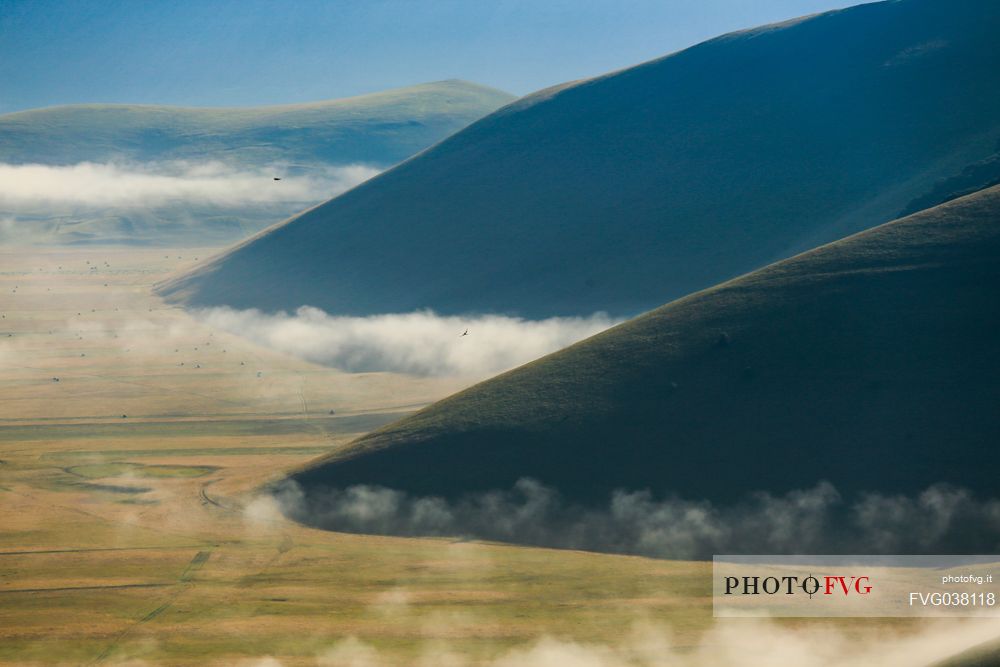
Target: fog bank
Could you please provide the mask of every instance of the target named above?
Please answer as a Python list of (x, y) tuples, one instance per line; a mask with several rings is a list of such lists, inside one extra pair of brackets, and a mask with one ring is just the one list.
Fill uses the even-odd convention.
[(32, 164), (15, 165), (0, 163), (0, 210), (7, 214), (34, 212), (47, 208), (150, 208), (172, 203), (205, 204), (220, 206), (236, 206), (288, 202), (318, 202), (335, 196), (376, 175), (379, 170), (363, 165), (350, 165), (312, 169), (305, 173), (291, 173), (284, 165), (265, 165), (257, 169), (238, 168), (219, 162), (171, 162), (129, 164), (83, 162), (67, 166)]
[(441, 316), (429, 311), (361, 317), (334, 316), (312, 307), (301, 307), (294, 313), (263, 314), (259, 311), (216, 308), (196, 311), (195, 316), (207, 325), (245, 337), (258, 344), (315, 362), (351, 371), (388, 371), (424, 375), (451, 375), (481, 379), (541, 357), (613, 326), (618, 322), (601, 313), (585, 318), (553, 318), (537, 321), (494, 315), (469, 316)]

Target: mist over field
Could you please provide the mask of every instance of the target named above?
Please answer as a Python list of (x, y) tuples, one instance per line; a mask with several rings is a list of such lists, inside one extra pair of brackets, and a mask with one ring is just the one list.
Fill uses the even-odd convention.
[(435, 376), (449, 375), (482, 378), (520, 365), (607, 329), (620, 322), (600, 313), (587, 317), (553, 318), (535, 321), (497, 315), (441, 316), (429, 311), (361, 317), (335, 316), (305, 305), (292, 313), (266, 314), (254, 309), (238, 310), (223, 307), (195, 311), (196, 317), (209, 326), (242, 336), (258, 344), (315, 362), (351, 371), (386, 371)]
[(602, 507), (586, 507), (566, 501), (556, 490), (531, 479), (521, 479), (511, 489), (472, 494), (453, 500), (430, 496), (420, 497), (384, 487), (362, 486), (304, 492), (294, 481), (276, 486), (272, 501), (258, 500), (252, 511), (262, 513), (262, 503), (274, 502), (276, 510), (300, 522), (332, 530), (404, 536), (440, 536), (483, 539), (538, 546), (632, 554), (669, 559), (705, 559), (719, 553), (883, 553), (993, 553), (1000, 545), (1000, 499), (978, 499), (966, 490), (938, 483), (913, 496), (866, 493), (848, 498), (827, 482), (779, 496), (759, 491), (732, 505), (676, 498), (657, 499), (648, 491), (615, 491)]
[[(995, 637), (1000, 625), (997, 619), (959, 620), (928, 620), (920, 625), (920, 632), (892, 631), (843, 631), (828, 626), (789, 628), (764, 619), (739, 619), (737, 623), (719, 622), (692, 646), (676, 641), (671, 627), (639, 620), (629, 628), (623, 628), (623, 638), (615, 644), (590, 643), (545, 637), (527, 646), (511, 649), (486, 662), (471, 660), (445, 640), (427, 640), (413, 664), (417, 667), (468, 667), (472, 665), (491, 667), (716, 667), (724, 665), (739, 665), (743, 667), (773, 667), (779, 665), (795, 665), (799, 667), (847, 667), (861, 665), (872, 667), (910, 667), (930, 664)], [(314, 663), (318, 667), (386, 667), (398, 663), (369, 643), (348, 636), (317, 656)], [(283, 667), (283, 662), (270, 656), (238, 662), (238, 667)]]
[[(763, 619), (738, 619), (739, 623), (720, 623), (704, 634), (696, 645), (688, 646), (676, 641), (672, 628), (647, 621), (638, 621), (623, 631), (623, 640), (614, 644), (589, 643), (546, 637), (523, 647), (511, 649), (485, 662), (468, 658), (447, 640), (424, 640), (421, 650), (411, 664), (415, 667), (646, 667), (717, 667), (721, 665), (739, 665), (743, 667), (773, 667), (777, 665), (795, 665), (799, 667), (909, 667), (927, 665), (992, 639), (1000, 628), (996, 619), (962, 620), (925, 620), (917, 632), (880, 630), (878, 637), (872, 631), (848, 632), (828, 627), (788, 628)], [(330, 648), (303, 663), (323, 667), (389, 667), (400, 663), (372, 644), (353, 637), (347, 637), (332, 644)], [(285, 667), (286, 663), (273, 656), (237, 660), (233, 667)], [(113, 663), (112, 667), (156, 667), (156, 663), (134, 660)], [(396, 613), (409, 614), (404, 603)], [(452, 625), (461, 626), (460, 619)]]
[(37, 164), (0, 164), (0, 210), (8, 215), (26, 210), (33, 211), (47, 207), (124, 208), (144, 208), (179, 202), (231, 206), (259, 203), (298, 202), (319, 201), (339, 194), (377, 174), (378, 169), (359, 164), (311, 169), (307, 175), (289, 175), (287, 165), (270, 165), (251, 170), (233, 167), (217, 161), (205, 162), (170, 161), (150, 163), (106, 163), (84, 162), (67, 166), (56, 166)]

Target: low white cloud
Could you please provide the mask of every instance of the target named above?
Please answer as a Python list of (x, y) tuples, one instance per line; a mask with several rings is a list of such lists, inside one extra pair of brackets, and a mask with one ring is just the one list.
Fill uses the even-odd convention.
[(611, 494), (603, 506), (581, 506), (568, 500), (555, 489), (524, 478), (508, 489), (471, 494), (452, 500), (434, 496), (416, 496), (396, 489), (361, 485), (344, 488), (304, 488), (293, 481), (279, 482), (272, 490), (278, 508), (285, 516), (305, 524), (336, 531), (403, 536), (464, 537), (529, 545), (681, 559), (704, 559), (720, 553), (994, 553), (1000, 543), (1000, 499), (977, 499), (969, 491), (938, 483), (913, 496), (892, 496), (870, 493), (846, 498), (827, 482), (781, 495), (755, 493), (729, 505), (678, 498), (655, 499), (648, 491), (619, 490)]
[(280, 524), (283, 518), (280, 505), (276, 502), (274, 498), (265, 494), (253, 497), (243, 508), (243, 517), (248, 526), (257, 529), (264, 528), (269, 524)]
[(352, 371), (389, 371), (413, 374), (481, 378), (512, 368), (562, 348), (613, 326), (618, 322), (603, 314), (582, 318), (553, 318), (537, 321), (494, 315), (470, 316), (439, 316), (430, 311), (362, 317), (333, 316), (313, 307), (301, 307), (293, 314), (264, 314), (259, 311), (216, 308), (196, 311), (196, 317), (210, 326), (243, 336), (261, 345), (312, 361)]
[(284, 667), (282, 662), (270, 656), (264, 656), (266, 657), (242, 660), (235, 663), (234, 667)]
[(9, 215), (47, 208), (148, 208), (176, 202), (231, 206), (289, 202), (318, 202), (340, 194), (377, 174), (379, 170), (363, 165), (350, 165), (310, 170), (307, 174), (290, 173), (280, 165), (270, 165), (254, 170), (238, 169), (220, 162), (197, 163), (176, 161), (144, 164), (124, 164), (84, 162), (67, 166), (32, 164), (15, 165), (0, 163), (0, 208)]

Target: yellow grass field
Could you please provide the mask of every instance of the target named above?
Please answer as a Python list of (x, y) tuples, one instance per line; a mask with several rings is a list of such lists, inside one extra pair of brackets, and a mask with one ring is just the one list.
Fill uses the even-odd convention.
[[(699, 641), (711, 622), (709, 565), (446, 540), (419, 540), (337, 534), (300, 527), (277, 516), (253, 490), (290, 468), (459, 388), (458, 381), (376, 373), (350, 374), (286, 357), (201, 325), (192, 317), (151, 297), (150, 285), (209, 251), (86, 249), (36, 251), (0, 250), (0, 585), (0, 665), (312, 665), (345, 638), (356, 637), (394, 664), (412, 664), (431, 647), (442, 644), (474, 665), (545, 636), (589, 644), (616, 644), (636, 622), (671, 628), (670, 644), (682, 652)], [(837, 627), (862, 636), (873, 623), (842, 621)]]

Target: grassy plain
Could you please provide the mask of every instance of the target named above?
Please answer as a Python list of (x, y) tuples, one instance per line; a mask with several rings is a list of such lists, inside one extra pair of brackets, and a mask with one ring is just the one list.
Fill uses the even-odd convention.
[[(261, 484), (458, 388), (459, 381), (376, 373), (350, 374), (292, 359), (206, 327), (151, 295), (151, 285), (206, 251), (90, 249), (0, 252), (0, 665), (228, 666), (446, 664), (449, 652), (467, 664), (487, 664), (496, 656), (545, 636), (586, 645), (618, 645), (636, 622), (670, 629), (669, 644), (683, 655), (711, 640), (710, 565), (438, 539), (407, 539), (330, 533), (287, 522), (252, 494)], [(912, 637), (918, 625), (867, 620), (835, 623), (853, 646), (893, 628)], [(354, 637), (379, 651), (379, 662), (364, 662), (365, 654), (316, 659), (346, 637)], [(571, 661), (550, 655), (533, 664), (608, 665), (597, 653)]]
[(287, 665), (307, 664), (339, 638), (355, 636), (405, 663), (429, 641), (446, 640), (454, 650), (485, 657), (544, 634), (595, 641), (615, 639), (631, 621), (645, 616), (673, 624), (681, 641), (691, 640), (709, 621), (707, 565), (437, 540), (412, 540), (327, 533), (294, 525), (265, 512), (246, 511), (253, 489), (288, 469), (457, 389), (457, 381), (378, 373), (348, 374), (276, 354), (220, 332), (209, 331), (191, 317), (151, 296), (150, 285), (205, 251), (90, 249), (0, 253), (0, 664), (118, 664), (140, 659), (156, 665), (226, 664), (271, 654)]

